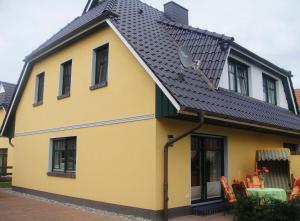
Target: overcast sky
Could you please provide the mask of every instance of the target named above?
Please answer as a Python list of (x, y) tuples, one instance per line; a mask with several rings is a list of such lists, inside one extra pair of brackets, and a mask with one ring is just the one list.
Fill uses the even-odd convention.
[[(279, 66), (292, 71), (294, 76), (293, 81), (295, 87), (300, 87), (300, 0), (202, 0), (174, 0), (178, 3), (189, 9), (190, 23), (193, 26), (228, 35), (234, 37), (236, 42), (249, 49)], [(81, 14), (87, 0), (53, 0), (49, 1), (31, 0), (22, 1), (20, 0), (0, 0), (0, 80), (16, 83), (23, 65), (23, 58), (38, 46), (50, 37), (61, 28), (76, 17)], [(161, 10), (163, 9), (163, 3), (169, 2), (166, 0), (142, 0), (145, 2)]]

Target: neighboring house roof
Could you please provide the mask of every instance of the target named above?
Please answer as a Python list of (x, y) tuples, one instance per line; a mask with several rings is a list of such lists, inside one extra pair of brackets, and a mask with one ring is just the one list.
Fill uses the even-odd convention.
[(9, 83), (0, 81), (0, 106), (6, 109), (6, 111), (8, 107), (13, 96), (16, 85), (14, 84)]
[(294, 89), (294, 94), (295, 92), (296, 100), (299, 107), (300, 101), (300, 89)]
[[(164, 88), (166, 92), (172, 96), (174, 106), (178, 107), (182, 110), (195, 111), (203, 110), (209, 115), (257, 124), (261, 124), (272, 127), (300, 132), (300, 119), (291, 111), (239, 94), (220, 88), (215, 91), (210, 91), (206, 84), (198, 74), (192, 69), (186, 69), (182, 68), (178, 54), (178, 49), (179, 45), (185, 45), (190, 51), (195, 59), (201, 59), (201, 67), (206, 74), (212, 81), (217, 86), (223, 70), (230, 48), (223, 45), (228, 42), (231, 47), (235, 47), (252, 56), (257, 60), (264, 63), (287, 78), (289, 82), (287, 91), (291, 90), (290, 72), (286, 71), (267, 61), (235, 43), (234, 38), (176, 23), (165, 17), (164, 13), (138, 0), (103, 0), (98, 2), (96, 1), (88, 1), (94, 7), (87, 12), (87, 7), (82, 16), (78, 17), (25, 58), (26, 63), (33, 60), (47, 52), (52, 47), (61, 44), (65, 39), (78, 33), (84, 28), (89, 27), (104, 19), (108, 19), (126, 41), (134, 50), (155, 76)], [(294, 99), (292, 92), (289, 93), (292, 100)], [(19, 88), (24, 88), (26, 83)], [(17, 103), (12, 108), (16, 109)], [(20, 89), (19, 95), (23, 92)]]

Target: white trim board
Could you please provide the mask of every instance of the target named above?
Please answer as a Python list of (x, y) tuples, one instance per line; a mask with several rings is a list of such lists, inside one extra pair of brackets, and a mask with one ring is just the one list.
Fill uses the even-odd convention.
[(79, 124), (66, 126), (62, 127), (51, 128), (38, 130), (21, 132), (16, 132), (15, 135), (17, 137), (33, 135), (47, 133), (53, 132), (57, 132), (71, 130), (77, 129), (94, 127), (112, 125), (116, 124), (134, 122), (147, 120), (154, 119), (156, 115), (152, 114), (146, 114), (144, 115), (131, 116), (129, 117), (119, 118), (108, 120), (93, 122)]

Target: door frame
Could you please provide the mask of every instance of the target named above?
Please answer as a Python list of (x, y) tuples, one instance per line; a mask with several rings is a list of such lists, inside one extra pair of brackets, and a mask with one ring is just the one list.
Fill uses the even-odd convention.
[(223, 135), (212, 134), (204, 133), (194, 133), (190, 135), (189, 157), (190, 164), (189, 165), (189, 179), (190, 199), (190, 205), (192, 206), (208, 204), (219, 202), (221, 202), (223, 201), (225, 196), (223, 190), (222, 191), (222, 196), (219, 198), (218, 199), (214, 198), (206, 200), (194, 200), (194, 202), (193, 203), (191, 192), (192, 194), (191, 177), (191, 154), (192, 136), (196, 136), (206, 138), (213, 138), (222, 139), (223, 141), (223, 154), (222, 152), (223, 160), (222, 172), (224, 176), (228, 177), (228, 148), (227, 137)]

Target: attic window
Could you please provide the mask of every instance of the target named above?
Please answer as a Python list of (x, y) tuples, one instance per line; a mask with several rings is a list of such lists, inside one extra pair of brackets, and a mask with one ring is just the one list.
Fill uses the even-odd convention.
[(109, 44), (105, 44), (105, 45), (99, 47), (93, 50), (93, 58), (92, 77), (92, 84), (90, 88), (92, 90), (97, 88), (106, 86), (107, 84), (108, 64), (108, 58), (109, 48)]
[(44, 89), (44, 85), (45, 73), (41, 73), (36, 76), (35, 94), (34, 106), (41, 105), (43, 102)]
[(70, 60), (66, 62), (62, 64), (61, 63), (60, 77), (59, 94), (58, 99), (63, 99), (61, 98), (69, 97), (70, 95), (71, 86), (71, 82), (72, 64), (72, 60)]
[(232, 59), (230, 59), (228, 63), (229, 84), (229, 89), (231, 90), (248, 96), (249, 94), (248, 72), (248, 66), (245, 65), (239, 62)]
[(264, 100), (269, 103), (276, 105), (277, 104), (276, 89), (276, 80), (269, 76), (265, 74), (263, 74), (263, 86)]

